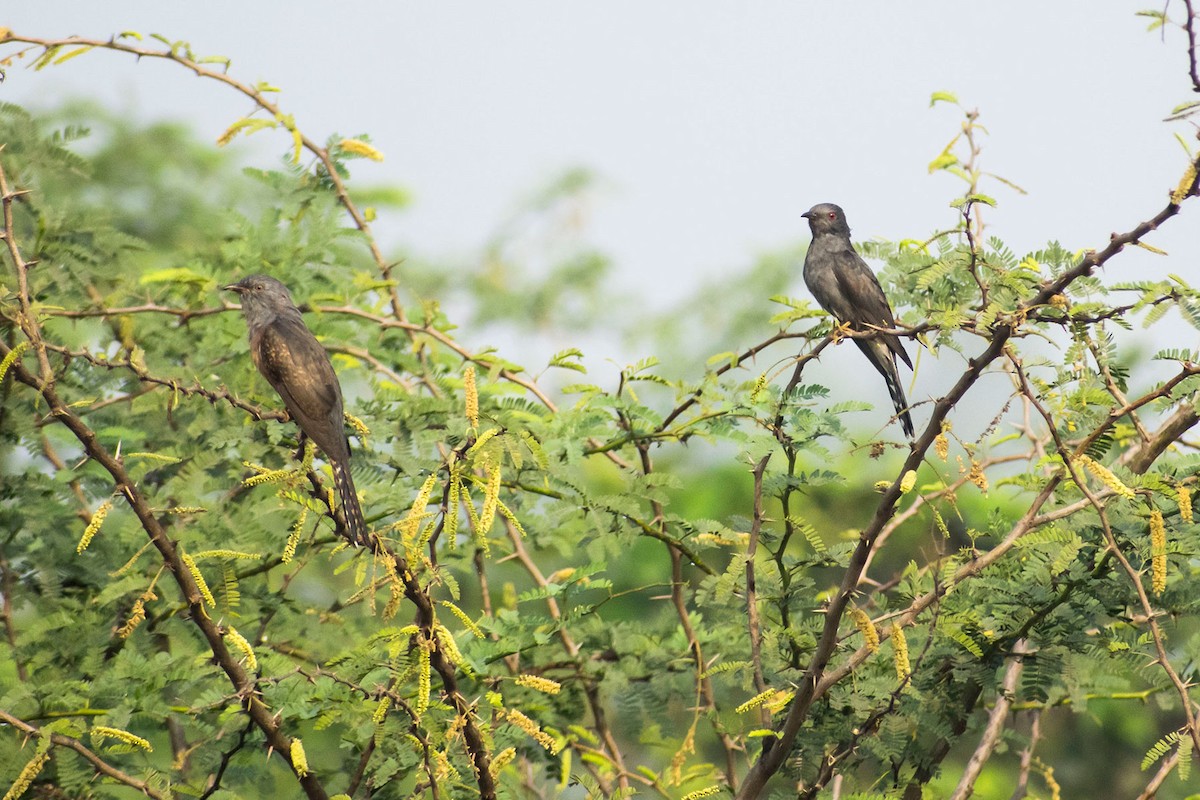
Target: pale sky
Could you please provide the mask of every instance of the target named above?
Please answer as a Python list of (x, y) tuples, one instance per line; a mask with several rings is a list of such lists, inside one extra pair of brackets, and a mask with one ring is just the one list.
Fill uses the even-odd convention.
[[(230, 56), (233, 75), (244, 81), (268, 80), (283, 90), (278, 101), (314, 139), (368, 132), (387, 159), (379, 165), (355, 162), (354, 177), (366, 183), (397, 183), (412, 191), (415, 204), (377, 226), (382, 241), (436, 259), (467, 261), (526, 194), (566, 167), (586, 166), (602, 179), (584, 235), (616, 261), (614, 280), (625, 290), (642, 284), (663, 306), (699, 278), (747, 268), (758, 254), (809, 239), (801, 212), (820, 201), (844, 206), (856, 239), (924, 237), (955, 222), (947, 202), (960, 191), (956, 180), (926, 169), (960, 124), (956, 108), (929, 108), (930, 93), (945, 89), (980, 111), (991, 136), (984, 141), (984, 166), (1029, 190), (1023, 197), (995, 184), (982, 188), (1002, 203), (987, 216), (993, 232), (1020, 254), (1055, 238), (1070, 248), (1103, 247), (1111, 231), (1125, 230), (1160, 210), (1187, 164), (1174, 132), (1193, 135), (1190, 125), (1161, 121), (1177, 104), (1191, 99), (1182, 31), (1147, 33), (1138, 2), (1007, 0), (1003, 3), (762, 0), (752, 3), (663, 1), (377, 2), (339, 4), (269, 0), (209, 2), (44, 0), (10, 4), (0, 22), (27, 36), (107, 36), (129, 29), (188, 40), (196, 53)], [(35, 108), (54, 97), (85, 95), (143, 118), (183, 118), (211, 141), (251, 107), (240, 96), (171, 65), (96, 51), (41, 72), (10, 68), (0, 98)], [(1134, 252), (1113, 261), (1108, 276), (1119, 281), (1175, 273), (1200, 281), (1200, 227), (1192, 214), (1149, 239), (1171, 257)], [(286, 148), (285, 140), (259, 134), (265, 164)], [(807, 297), (798, 273), (792, 294)]]

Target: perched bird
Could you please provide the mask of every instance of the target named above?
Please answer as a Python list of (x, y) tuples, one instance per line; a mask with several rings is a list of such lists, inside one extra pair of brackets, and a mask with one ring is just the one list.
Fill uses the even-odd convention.
[[(853, 248), (844, 211), (836, 204), (824, 203), (815, 206), (801, 216), (808, 219), (813, 238), (806, 256), (803, 273), (805, 283), (819, 304), (839, 321), (855, 331), (870, 331), (874, 328), (895, 329), (895, 320), (887, 299), (874, 273)], [(912, 369), (912, 363), (899, 338), (890, 334), (879, 334), (870, 338), (854, 338), (854, 342), (884, 378), (906, 437), (913, 438), (914, 430), (896, 364), (897, 357)]]
[(344, 427), (343, 398), (339, 382), (327, 353), (307, 327), (286, 286), (274, 278), (263, 275), (252, 275), (222, 288), (238, 293), (249, 331), (250, 351), (254, 364), (283, 400), (288, 412), (300, 429), (322, 452), (330, 464), (350, 538), (360, 544), (367, 544), (366, 526), (350, 471), (350, 448)]

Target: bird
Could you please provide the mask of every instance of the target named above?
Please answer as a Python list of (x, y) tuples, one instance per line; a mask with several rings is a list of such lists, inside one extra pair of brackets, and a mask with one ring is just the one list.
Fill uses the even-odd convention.
[[(843, 208), (831, 203), (821, 203), (801, 215), (807, 219), (812, 235), (803, 270), (804, 281), (820, 306), (853, 331), (871, 331), (878, 328), (895, 329), (895, 320), (891, 307), (875, 274), (854, 249), (850, 237), (850, 231)], [(899, 337), (893, 334), (879, 333), (871, 338), (853, 338), (854, 342), (885, 380), (904, 433), (911, 440), (914, 435), (914, 428), (896, 364), (897, 357), (912, 370), (913, 365)]]
[(350, 448), (344, 425), (343, 397), (339, 381), (327, 353), (306, 325), (286, 286), (272, 277), (255, 273), (222, 289), (238, 293), (249, 333), (250, 353), (256, 368), (281, 397), (290, 416), (309, 439), (321, 450), (331, 467), (349, 538), (357, 544), (368, 544), (366, 526), (350, 470)]

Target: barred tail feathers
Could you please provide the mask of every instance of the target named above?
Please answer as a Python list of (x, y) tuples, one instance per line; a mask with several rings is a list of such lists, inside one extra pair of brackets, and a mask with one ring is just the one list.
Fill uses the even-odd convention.
[(367, 528), (350, 471), (348, 461), (340, 460), (333, 460), (331, 464), (334, 480), (347, 530), (348, 538), (357, 544), (364, 545), (368, 544)]

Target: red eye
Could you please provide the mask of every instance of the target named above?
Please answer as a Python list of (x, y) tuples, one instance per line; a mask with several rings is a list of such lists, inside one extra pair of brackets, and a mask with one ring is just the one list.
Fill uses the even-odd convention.
[(836, 213), (834, 212), (829, 212), (828, 214), (828, 218), (832, 220), (836, 218)]

